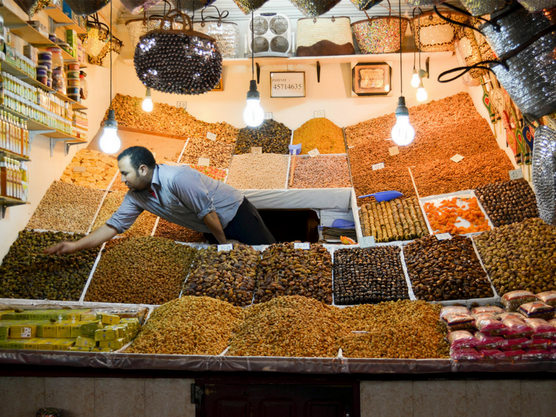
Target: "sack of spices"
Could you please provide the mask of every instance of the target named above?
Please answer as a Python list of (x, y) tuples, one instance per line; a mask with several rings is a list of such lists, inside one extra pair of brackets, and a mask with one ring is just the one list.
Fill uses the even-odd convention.
[(347, 55), (355, 53), (352, 37), (350, 22), (349, 17), (334, 17), (330, 18), (325, 18), (311, 19), (307, 18), (298, 20), (297, 25), (297, 56)]

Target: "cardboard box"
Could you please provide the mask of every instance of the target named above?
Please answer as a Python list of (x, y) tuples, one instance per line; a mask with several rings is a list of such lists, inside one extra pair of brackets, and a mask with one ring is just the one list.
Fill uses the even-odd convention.
[(71, 336), (71, 323), (69, 322), (60, 322), (55, 324), (57, 332), (57, 336), (56, 336), (58, 339), (63, 338), (70, 338)]
[(55, 342), (55, 339), (41, 339), (41, 341), (39, 349), (42, 350), (54, 350), (54, 348), (53, 346)]
[(74, 346), (75, 342), (73, 339), (55, 339), (53, 342), (52, 347), (53, 345), (53, 350), (63, 351), (67, 350), (71, 347)]
[(90, 352), (109, 352), (112, 350), (109, 348), (105, 348), (95, 347), (90, 350)]
[(37, 337), (42, 338), (56, 338), (57, 336), (57, 328), (54, 323), (50, 323), (48, 324), (42, 324), (37, 326)]
[(99, 316), (101, 316), (101, 320), (103, 324), (111, 325), (115, 325), (120, 323), (120, 318), (118, 315), (108, 314), (103, 313)]
[(26, 340), (24, 345), (24, 349), (26, 350), (30, 349), (31, 350), (35, 350), (39, 349), (38, 345), (40, 345), (41, 341), (41, 339), (37, 338), (31, 338), (33, 339)]
[(37, 324), (31, 324), (23, 322), (24, 323), (12, 325), (10, 328), (10, 339), (30, 339), (36, 337), (37, 331)]
[(92, 349), (88, 347), (83, 347), (73, 346), (68, 349), (70, 351), (84, 351), (88, 352)]
[(117, 350), (122, 348), (125, 344), (125, 342), (123, 338), (118, 338), (120, 339), (113, 340), (99, 341), (99, 348), (109, 348), (112, 350)]
[(103, 329), (100, 329), (96, 331), (94, 337), (96, 342), (97, 341), (101, 341), (116, 340), (118, 337), (118, 331), (112, 327), (110, 326)]
[(103, 328), (102, 324), (98, 321), (92, 321), (94, 322), (90, 322), (82, 324), (80, 330), (83, 336), (95, 338), (95, 332), (98, 330)]
[(90, 348), (95, 347), (96, 343), (96, 341), (92, 338), (84, 337), (82, 336), (78, 336), (75, 342), (75, 346), (78, 347), (86, 347), (90, 349)]

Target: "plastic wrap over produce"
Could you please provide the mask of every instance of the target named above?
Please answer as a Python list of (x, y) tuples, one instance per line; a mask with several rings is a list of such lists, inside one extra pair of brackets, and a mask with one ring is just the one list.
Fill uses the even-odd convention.
[(552, 225), (556, 225), (556, 197), (555, 192), (556, 180), (555, 176), (556, 154), (556, 131), (544, 126), (542, 126), (536, 129), (533, 156), (533, 171), (532, 180), (535, 190), (540, 217), (548, 224)]

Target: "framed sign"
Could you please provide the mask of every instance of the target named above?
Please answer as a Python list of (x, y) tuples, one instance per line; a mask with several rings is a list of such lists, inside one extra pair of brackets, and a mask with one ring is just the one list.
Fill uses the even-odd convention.
[(270, 74), (271, 98), (286, 98), (305, 97), (306, 93), (305, 88), (305, 71), (286, 71), (284, 72), (271, 72)]
[(383, 62), (379, 63), (357, 63), (352, 69), (352, 91), (358, 96), (387, 95), (392, 92), (391, 79), (392, 67), (386, 63)]
[(211, 91), (224, 91), (223, 82), (223, 74), (217, 84)]

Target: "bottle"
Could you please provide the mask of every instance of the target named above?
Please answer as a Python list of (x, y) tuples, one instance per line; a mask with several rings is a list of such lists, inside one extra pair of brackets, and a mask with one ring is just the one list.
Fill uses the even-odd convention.
[(6, 157), (2, 157), (1, 159), (0, 157), (0, 196), (5, 197), (7, 197), (7, 174)]

